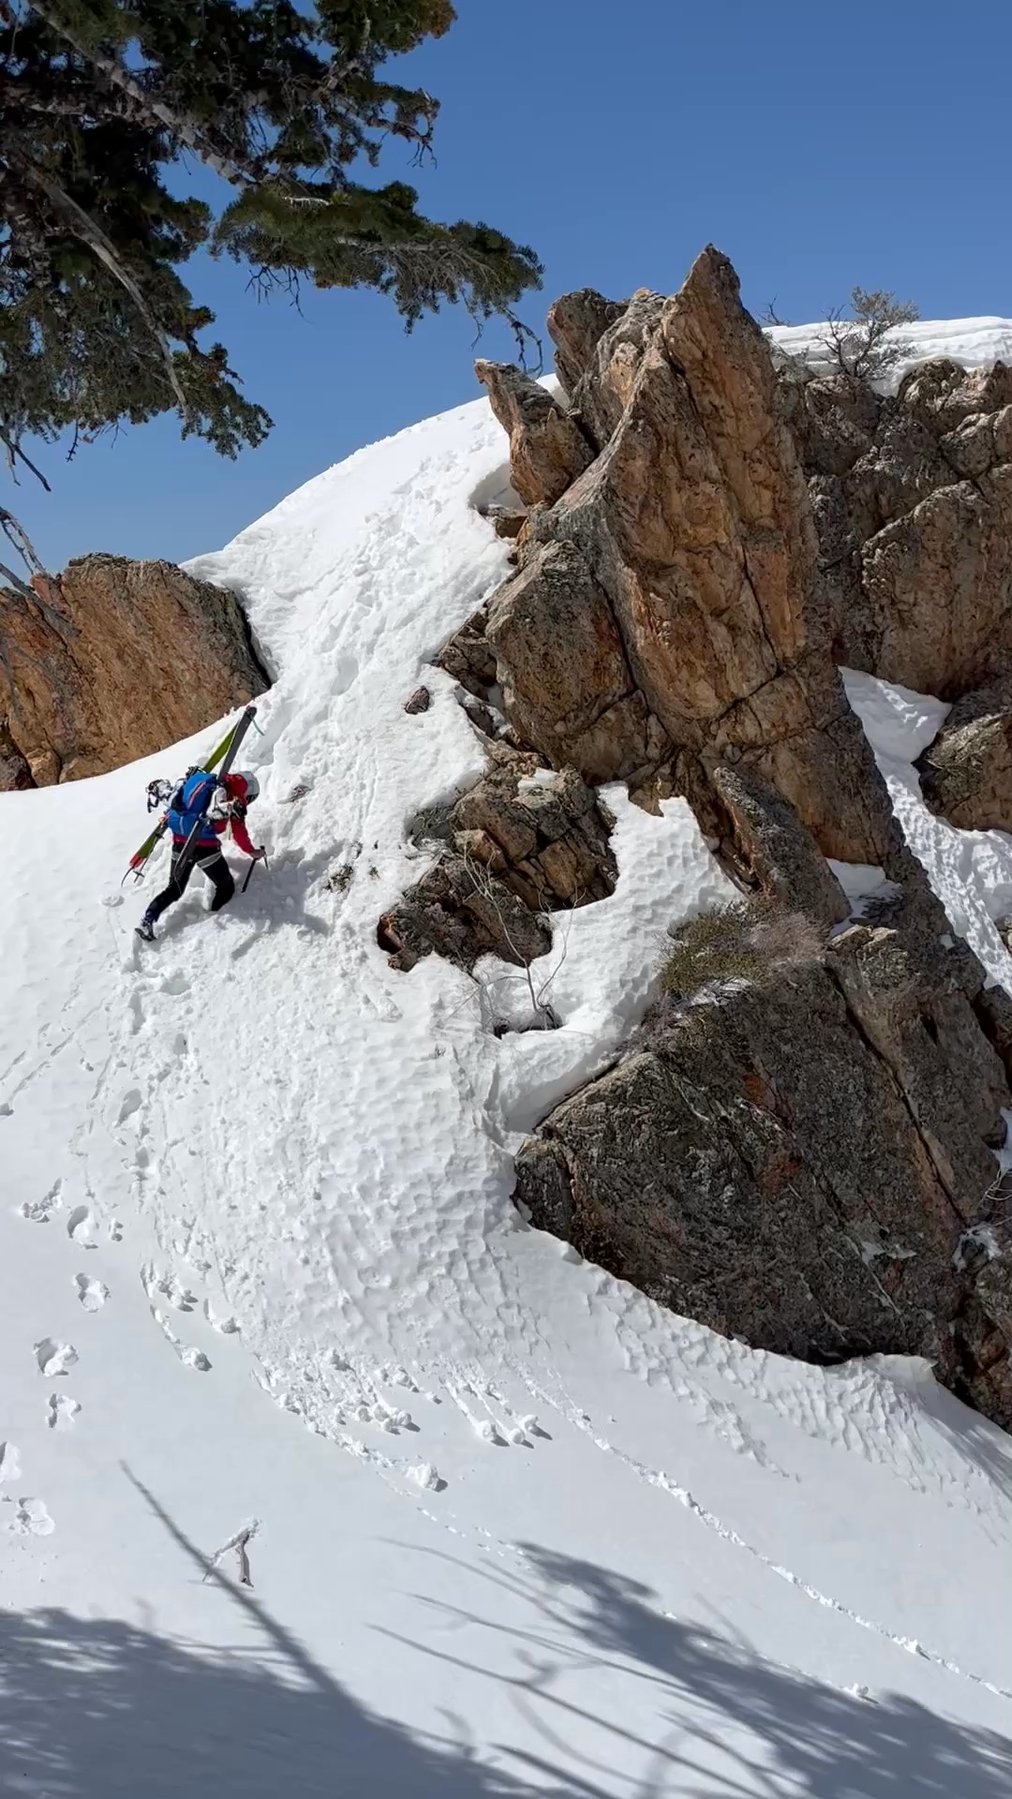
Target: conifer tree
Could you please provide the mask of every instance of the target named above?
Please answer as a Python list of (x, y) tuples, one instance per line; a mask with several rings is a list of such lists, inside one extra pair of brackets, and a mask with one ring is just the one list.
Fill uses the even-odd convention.
[[(49, 439), (68, 426), (88, 434), (169, 411), (226, 456), (262, 440), (271, 423), (262, 407), (241, 394), (224, 346), (204, 338), (214, 315), (190, 294), (179, 270), (201, 246), (243, 262), (261, 288), (307, 280), (321, 287), (370, 287), (390, 297), (409, 326), (444, 302), (462, 301), (478, 321), (504, 313), (518, 330), (513, 305), (541, 276), (536, 254), (482, 223), (437, 224), (421, 215), (413, 186), (371, 178), (387, 139), (402, 140), (418, 164), (429, 156), (438, 107), (429, 94), (387, 80), (388, 60), (448, 31), (455, 14), (446, 0), (149, 0), (0, 0), (0, 436), (9, 457), (22, 456), (28, 435)], [(220, 178), (222, 201), (216, 209), (190, 191), (196, 163)]]

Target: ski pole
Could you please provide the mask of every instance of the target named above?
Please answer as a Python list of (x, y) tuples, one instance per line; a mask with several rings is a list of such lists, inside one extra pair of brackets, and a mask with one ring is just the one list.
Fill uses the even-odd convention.
[(269, 864), (265, 849), (261, 846), (259, 854), (250, 861), (250, 864), (241, 888), (241, 893), (245, 893), (254, 870), (258, 863), (262, 861), (269, 872)]

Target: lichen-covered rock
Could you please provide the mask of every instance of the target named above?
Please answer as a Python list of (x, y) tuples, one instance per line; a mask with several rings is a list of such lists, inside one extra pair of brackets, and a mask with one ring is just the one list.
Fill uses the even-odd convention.
[(435, 659), (437, 664), (471, 694), (483, 700), (496, 681), (496, 663), (494, 650), (485, 635), (486, 617), (482, 610), (471, 616), (446, 642)]
[[(994, 1191), (993, 1143), (1008, 1090), (1000, 1060), (982, 1033), (958, 973), (924, 965), (896, 933), (853, 928), (818, 961), (781, 968), (771, 983), (743, 985), (667, 1014), (649, 1044), (558, 1107), (517, 1158), (517, 1197), (532, 1220), (671, 1308), (754, 1346), (821, 1362), (874, 1352), (927, 1355), (947, 1382), (1000, 1422), (1012, 1423), (1012, 1387), (1006, 1330), (1012, 1291), (1010, 1233)], [(975, 1269), (965, 1251), (969, 1235), (987, 1229), (989, 1248)]]
[(923, 798), (934, 811), (962, 829), (997, 829), (1012, 832), (1012, 678), (966, 696), (952, 707), (937, 737), (919, 759)]
[(92, 554), (70, 562), (62, 576), (39, 581), (35, 602), (13, 593), (0, 594), (0, 739), (3, 768), (0, 783), (24, 784), (25, 765), (35, 786), (101, 773), (188, 736), (264, 690), (266, 678), (251, 643), (242, 611), (234, 594), (197, 579), (171, 563)]
[(482, 954), (493, 953), (521, 966), (546, 953), (552, 936), (542, 914), (562, 908), (573, 908), (608, 896), (614, 889), (618, 869), (608, 840), (612, 821), (576, 769), (553, 772), (540, 765), (537, 756), (520, 754), (501, 744), (490, 744), (488, 772), (452, 806), (416, 821), (416, 841), (444, 846), (437, 862), (382, 919), (378, 935), (394, 966), (406, 971), (423, 955), (434, 950), (469, 968)]
[(861, 584), (868, 614), (869, 654), (876, 675), (943, 698), (954, 698), (1001, 675), (1012, 656), (1012, 464), (1005, 464), (974, 480), (940, 487), (865, 543), (861, 552)]
[(743, 766), (718, 765), (712, 776), (715, 792), (730, 816), (734, 853), (745, 862), (749, 876), (766, 899), (803, 915), (826, 930), (849, 917), (850, 907), (840, 885), (797, 814), (772, 785)]
[(1012, 368), (968, 371), (941, 359), (910, 372), (895, 397), (879, 397), (847, 377), (781, 384), (815, 513), (836, 661), (919, 690), (954, 699), (997, 678), (1007, 669), (1012, 645)]

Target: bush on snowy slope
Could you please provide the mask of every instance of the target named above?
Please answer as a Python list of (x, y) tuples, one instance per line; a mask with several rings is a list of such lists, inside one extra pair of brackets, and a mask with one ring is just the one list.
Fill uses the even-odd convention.
[(775, 364), (790, 379), (808, 380), (816, 375), (836, 374), (879, 386), (910, 359), (910, 341), (906, 328), (919, 320), (919, 309), (911, 302), (899, 301), (887, 290), (866, 290), (856, 284), (851, 291), (849, 317), (841, 306), (830, 311), (824, 326), (803, 340), (800, 350), (788, 351), (778, 334), (791, 329), (769, 308), (768, 321)]
[(759, 898), (752, 897), (699, 916), (675, 929), (673, 946), (665, 953), (659, 975), (662, 994), (675, 1001), (738, 982), (754, 983), (772, 980), (786, 967), (820, 959), (824, 947), (813, 921), (799, 913), (785, 912)]

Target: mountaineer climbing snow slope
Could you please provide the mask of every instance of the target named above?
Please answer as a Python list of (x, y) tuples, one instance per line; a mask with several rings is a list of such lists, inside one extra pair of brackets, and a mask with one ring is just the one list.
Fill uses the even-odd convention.
[[(559, 921), (545, 971), (559, 1030), (490, 1035), (473, 981), (433, 955), (400, 975), (376, 947), (376, 921), (425, 865), (406, 827), (481, 772), (481, 748), (449, 681), (427, 661), (503, 574), (505, 550), (471, 503), (504, 482), (502, 433), (480, 400), (367, 449), (307, 485), (194, 571), (244, 594), (257, 641), (276, 673), (249, 758), (272, 846), (272, 872), (206, 922), (196, 882), (166, 914), (156, 957), (136, 942), (131, 888), (120, 890), (146, 781), (206, 754), (209, 734), (103, 778), (0, 797), (5, 874), (0, 893), (0, 1243), (3, 1392), (0, 1396), (0, 1791), (271, 1799), (278, 1793), (721, 1795), (884, 1799), (889, 1792), (1000, 1799), (1012, 1776), (1007, 1574), (1012, 1522), (1010, 1440), (935, 1386), (923, 1364), (901, 1360), (820, 1370), (755, 1352), (664, 1311), (525, 1223), (513, 1208), (511, 1151), (528, 1128), (619, 1044), (648, 1001), (665, 929), (729, 891), (684, 802), (649, 817), (612, 788), (616, 893)], [(965, 839), (961, 861), (901, 778), (933, 704), (868, 681), (859, 695), (914, 824), (972, 921), (1012, 893), (1012, 852), (995, 833)], [(434, 703), (413, 717), (403, 703), (424, 678)], [(146, 880), (150, 895), (168, 873), (164, 844)]]

